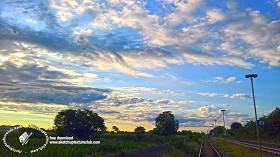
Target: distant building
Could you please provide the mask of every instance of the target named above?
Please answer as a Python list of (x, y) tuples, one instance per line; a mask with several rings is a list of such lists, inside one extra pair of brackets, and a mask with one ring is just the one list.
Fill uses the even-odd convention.
[[(0, 132), (7, 132), (9, 129), (14, 128), (20, 125), (11, 126), (3, 125), (1, 125), (0, 128)], [(19, 132), (19, 129), (17, 129), (12, 132)]]

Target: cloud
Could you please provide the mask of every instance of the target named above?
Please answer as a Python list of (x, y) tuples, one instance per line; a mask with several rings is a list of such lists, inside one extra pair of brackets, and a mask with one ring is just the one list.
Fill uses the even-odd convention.
[(73, 84), (75, 79), (95, 78), (98, 76), (91, 74), (86, 74), (85, 76), (81, 76), (74, 73), (70, 73), (66, 70), (54, 70), (49, 66), (44, 66), (36, 64), (31, 59), (29, 64), (27, 60), (19, 60), (19, 58), (25, 57), (26, 54), (16, 53), (10, 53), (7, 57), (11, 59), (1, 63), (0, 72), (0, 88), (1, 86), (0, 94), (0, 98), (6, 99), (13, 102), (46, 103), (62, 104), (79, 103), (88, 103), (93, 101), (102, 99), (106, 98), (105, 93), (109, 93), (112, 91), (108, 89), (102, 89), (83, 86), (77, 84)]
[(232, 77), (224, 78), (220, 76), (216, 77), (213, 79), (213, 82), (220, 82), (228, 84), (227, 83), (237, 82), (237, 78), (236, 77)]
[(220, 94), (214, 93), (204, 92), (206, 93), (197, 93), (198, 95), (210, 97), (215, 97), (219, 95)]
[(187, 51), (182, 54), (186, 62), (189, 63), (196, 65), (204, 65), (208, 66), (221, 65), (236, 66), (250, 69), (254, 66), (253, 64), (242, 59), (234, 56), (224, 56), (218, 57), (218, 58), (213, 55), (209, 54), (199, 53), (201, 52), (193, 53), (192, 51), (186, 50)]
[(230, 98), (234, 98), (233, 99), (235, 98), (244, 99), (250, 98), (252, 97), (243, 93), (236, 93), (238, 94), (228, 95), (230, 94), (225, 94), (224, 97)]
[(157, 99), (156, 104), (169, 104), (173, 102), (174, 101), (172, 101), (168, 99), (160, 99), (162, 100), (158, 100)]
[(237, 78), (232, 76), (227, 78), (225, 78), (221, 76), (216, 76), (218, 77), (215, 77), (211, 80), (202, 80), (203, 83), (209, 83), (209, 82), (213, 83), (211, 82), (216, 83), (225, 83), (226, 84), (235, 82), (236, 83), (241, 83), (242, 81), (237, 80)]
[[(0, 102), (0, 110), (13, 111), (17, 111), (33, 113), (45, 114), (54, 115), (58, 111), (69, 108), (76, 109), (84, 108), (92, 110), (97, 113), (104, 118), (107, 124), (124, 124), (133, 126), (137, 125), (153, 127), (154, 125), (155, 119), (158, 115), (164, 111), (171, 111), (180, 122), (180, 127), (184, 128), (193, 127), (203, 128), (212, 124), (214, 119), (218, 119), (217, 125), (219, 125), (219, 120), (222, 119), (221, 109), (218, 105), (214, 105), (202, 106), (197, 108), (191, 109), (185, 107), (189, 103), (186, 101), (177, 102), (173, 100), (169, 99), (149, 99), (142, 97), (137, 97), (130, 95), (122, 93), (112, 93), (107, 95), (107, 97), (103, 99), (84, 104), (82, 103), (73, 103), (69, 105), (64, 105), (45, 103), (40, 102), (36, 103), (20, 102), (15, 102), (5, 99)], [(227, 125), (231, 125), (231, 122), (247, 120), (249, 116), (245, 114), (238, 113), (228, 109), (225, 115)]]
[[(138, 77), (156, 77), (144, 71), (148, 69), (165, 68), (172, 64), (182, 64), (189, 63), (197, 65), (213, 66), (216, 65), (236, 66), (244, 68), (251, 68), (255, 65), (249, 60), (253, 59), (258, 60), (260, 64), (267, 64), (270, 66), (279, 66), (279, 54), (278, 25), (279, 21), (275, 20), (271, 20), (259, 11), (250, 9), (242, 10), (229, 4), (231, 10), (226, 11), (219, 8), (210, 7), (203, 1), (175, 1), (167, 1), (157, 2), (159, 6), (165, 6), (157, 8), (154, 8), (155, 12), (149, 8), (149, 2), (145, 3), (136, 1), (125, 2), (115, 1), (56, 1), (44, 2), (32, 1), (24, 2), (11, 1), (10, 3), (2, 2), (0, 23), (1, 27), (0, 32), (2, 38), (13, 41), (25, 42), (39, 47), (71, 59), (70, 63), (77, 64), (81, 64), (104, 71), (115, 71)], [(206, 11), (197, 16), (202, 7)], [(163, 8), (165, 7), (171, 7), (168, 11)], [(44, 56), (36, 56), (44, 60)], [(10, 8), (16, 8), (12, 12)], [(273, 41), (266, 39), (274, 39)], [(34, 51), (31, 55), (35, 55)]]
[(209, 19), (209, 23), (211, 24), (221, 21), (225, 20), (225, 16), (223, 14), (221, 10), (217, 9), (213, 9), (209, 11), (205, 14), (207, 15)]
[(115, 91), (113, 92), (120, 92), (133, 95), (137, 95), (141, 93), (156, 95), (173, 95), (171, 96), (178, 95), (183, 95), (184, 93), (177, 91), (175, 91), (167, 89), (150, 88), (146, 87), (118, 87), (116, 88), (111, 88)]
[[(192, 127), (209, 127), (213, 125), (216, 118), (217, 122), (217, 125), (223, 125), (222, 122), (222, 114), (220, 110), (223, 109), (214, 104), (212, 105), (202, 106), (198, 108), (185, 110), (181, 112), (180, 111), (176, 111), (174, 112), (177, 116), (180, 121), (180, 127), (187, 127), (185, 128)], [(227, 128), (228, 127), (234, 122), (245, 122), (250, 116), (246, 114), (242, 113), (236, 112), (230, 109), (227, 109), (225, 113), (225, 119)]]
[(60, 111), (68, 108), (68, 105), (54, 104), (48, 104), (50, 103), (45, 104), (41, 102), (39, 103), (33, 103), (23, 102), (13, 101), (2, 99), (0, 102), (0, 110), (9, 111), (22, 112), (26, 112), (34, 114), (54, 115), (58, 112)]
[(196, 94), (198, 94), (198, 95), (210, 97), (216, 97), (218, 96), (227, 98), (238, 99), (245, 99), (250, 98), (250, 96), (246, 94), (242, 93), (232, 94), (233, 95), (227, 94), (219, 94), (217, 93), (203, 92), (202, 93), (200, 92)]

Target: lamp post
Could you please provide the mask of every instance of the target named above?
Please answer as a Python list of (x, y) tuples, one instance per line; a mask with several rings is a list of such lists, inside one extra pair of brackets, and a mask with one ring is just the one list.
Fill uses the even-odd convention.
[(224, 112), (227, 110), (223, 109), (220, 111), (223, 113), (223, 117), (224, 127), (224, 134), (226, 140), (226, 132), (225, 123)]
[(255, 99), (254, 90), (253, 82), (253, 78), (255, 78), (259, 75), (255, 74), (249, 74), (244, 76), (246, 77), (244, 78), (250, 78), (251, 82), (252, 91), (253, 97), (254, 108), (255, 116), (256, 122), (255, 120), (256, 124), (257, 138), (258, 139), (259, 151), (260, 157), (261, 155), (261, 148), (259, 135), (258, 126), (257, 116), (256, 107)]

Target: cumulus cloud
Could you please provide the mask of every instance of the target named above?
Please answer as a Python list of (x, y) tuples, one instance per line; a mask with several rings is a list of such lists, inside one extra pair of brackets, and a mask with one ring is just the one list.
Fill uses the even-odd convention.
[(220, 95), (216, 93), (203, 92), (205, 93), (196, 93), (199, 95), (203, 96), (214, 97)]
[(236, 93), (238, 94), (228, 95), (230, 94), (226, 94), (223, 96), (229, 98), (233, 98), (246, 99), (252, 97), (243, 93)]
[(245, 99), (250, 98), (250, 96), (246, 94), (242, 93), (238, 93), (234, 94), (230, 95), (232, 94), (220, 94), (216, 93), (204, 92), (201, 92), (197, 93), (198, 95), (210, 97), (216, 97), (218, 96), (227, 98), (238, 99)]
[(222, 21), (226, 18), (225, 17), (222, 12), (221, 10), (217, 9), (213, 9), (209, 11), (205, 14), (208, 16), (209, 20), (210, 23), (212, 24), (216, 22)]
[(236, 83), (240, 83), (243, 81), (239, 81), (236, 77), (232, 76), (227, 78), (226, 77), (218, 76), (216, 77), (212, 78), (214, 79), (208, 80), (202, 80), (203, 83), (211, 83), (209, 82), (213, 83), (211, 82), (216, 83), (224, 83), (226, 84), (235, 82)]

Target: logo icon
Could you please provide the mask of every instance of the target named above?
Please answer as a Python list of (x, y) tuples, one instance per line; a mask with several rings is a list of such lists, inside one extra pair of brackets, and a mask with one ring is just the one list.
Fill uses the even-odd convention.
[(260, 120), (257, 121), (259, 126), (264, 126), (265, 125), (264, 121)]
[(26, 145), (28, 142), (30, 137), (33, 133), (32, 132), (29, 134), (26, 132), (24, 132), (20, 137), (19, 135), (19, 140), (22, 145)]
[[(27, 128), (23, 128), (23, 126), (16, 126), (18, 127), (11, 128), (4, 134), (3, 141), (4, 145), (12, 151), (18, 153), (25, 153), (29, 152), (30, 153), (34, 153), (39, 151), (45, 148), (49, 141), (49, 138), (46, 132), (43, 130), (35, 126), (30, 126)], [(6, 138), (14, 138), (8, 135), (10, 134), (10, 133), (21, 129), (33, 129), (33, 131), (28, 134), (29, 131), (26, 131), (23, 133), (18, 137), (19, 141), (22, 145), (22, 146), (27, 144), (30, 138), (31, 139), (32, 139), (31, 135), (34, 134), (34, 135), (38, 135), (43, 134), (43, 136), (45, 136), (44, 140), (40, 143), (42, 144), (41, 147), (37, 148), (35, 147), (34, 149), (32, 146), (26, 150), (24, 149), (18, 149), (14, 148), (10, 145), (7, 142)]]

